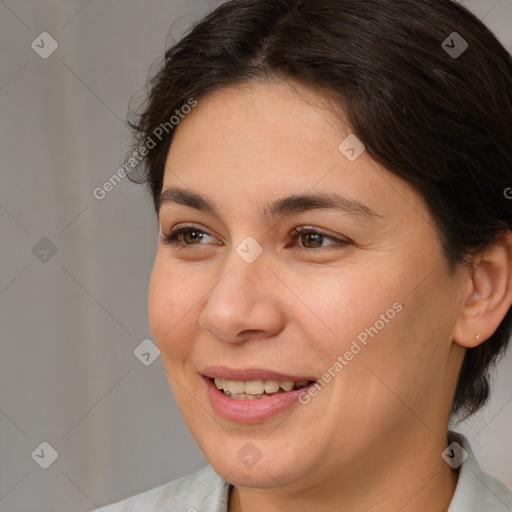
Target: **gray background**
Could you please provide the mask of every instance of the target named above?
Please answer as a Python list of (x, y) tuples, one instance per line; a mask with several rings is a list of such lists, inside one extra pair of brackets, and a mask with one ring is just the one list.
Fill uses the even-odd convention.
[[(146, 294), (157, 238), (157, 227), (147, 192), (124, 178), (102, 201), (94, 198), (92, 192), (118, 171), (130, 137), (123, 123), (131, 95), (145, 85), (149, 66), (188, 25), (222, 1), (150, 0), (7, 0), (0, 3), (0, 120), (1, 138), (0, 229), (2, 240), (0, 255), (0, 512), (88, 511), (171, 480), (207, 464), (184, 425), (171, 394), (160, 359), (145, 367), (133, 353), (145, 338), (151, 338), (147, 320)], [(500, 364), (493, 400), (482, 414), (457, 429), (469, 436), (483, 468), (512, 487), (512, 356)], [(465, 3), (492, 28), (508, 49), (512, 49), (512, 0), (472, 0)], [(30, 45), (46, 30), (60, 46), (45, 60)], [(40, 443), (48, 442), (59, 455), (46, 470), (39, 465), (49, 461), (51, 450)]]

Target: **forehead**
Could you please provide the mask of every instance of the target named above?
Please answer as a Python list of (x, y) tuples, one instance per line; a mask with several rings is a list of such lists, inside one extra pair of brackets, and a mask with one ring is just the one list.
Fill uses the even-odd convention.
[[(245, 154), (253, 156), (251, 152), (258, 147), (283, 153), (285, 157), (289, 151), (300, 151), (304, 157), (310, 150), (317, 148), (317, 153), (338, 140), (343, 132), (349, 133), (350, 129), (342, 121), (342, 114), (332, 101), (294, 82), (280, 81), (259, 81), (246, 83), (236, 87), (225, 87), (199, 98), (196, 108), (180, 122), (176, 129), (171, 147), (171, 154), (180, 149), (186, 151), (193, 149), (184, 144), (184, 139), (194, 137), (194, 142), (201, 141), (201, 145), (195, 147), (196, 152), (189, 152), (188, 156), (197, 157), (197, 152), (203, 153), (203, 146), (214, 146), (228, 156), (230, 149), (240, 160)], [(265, 159), (265, 154), (259, 154), (260, 159)], [(324, 138), (329, 131), (330, 138)]]
[(176, 129), (166, 163), (163, 188), (177, 187), (191, 189), (210, 197), (228, 209), (230, 205), (235, 209), (255, 203), (266, 204), (272, 199), (304, 192), (338, 193), (365, 204), (374, 211), (383, 214), (397, 208), (420, 207), (421, 200), (409, 184), (391, 173), (372, 159), (366, 150), (352, 162), (340, 149), (340, 144), (352, 134), (339, 105), (335, 110), (333, 101), (292, 82), (257, 82), (237, 87), (220, 89), (199, 100), (196, 108), (182, 120)]

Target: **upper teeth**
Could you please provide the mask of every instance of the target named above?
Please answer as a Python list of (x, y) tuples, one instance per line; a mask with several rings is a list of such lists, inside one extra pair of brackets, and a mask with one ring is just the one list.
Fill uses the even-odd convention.
[(300, 381), (296, 383), (289, 381), (285, 381), (281, 382), (273, 380), (236, 381), (219, 378), (215, 378), (214, 380), (216, 387), (230, 393), (239, 394), (243, 393), (253, 395), (260, 395), (264, 393), (270, 394), (278, 392), (280, 388), (285, 391), (291, 391), (294, 387), (299, 388), (307, 385), (309, 381)]

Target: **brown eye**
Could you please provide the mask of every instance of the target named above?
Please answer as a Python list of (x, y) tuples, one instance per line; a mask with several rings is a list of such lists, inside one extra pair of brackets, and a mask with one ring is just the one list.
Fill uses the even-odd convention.
[(200, 245), (204, 245), (203, 240), (207, 240), (208, 237), (214, 238), (207, 232), (196, 227), (190, 226), (177, 226), (170, 231), (170, 233), (161, 237), (164, 243), (172, 245), (183, 246)]
[(199, 241), (203, 239), (204, 235), (204, 232), (198, 230), (192, 229), (187, 229), (180, 234), (183, 236), (183, 239), (186, 244), (194, 244)]
[(317, 248), (321, 247), (321, 242), (323, 241), (324, 235), (316, 233), (302, 233), (299, 237), (304, 247), (309, 248)]
[[(330, 247), (335, 248), (342, 247), (351, 243), (350, 240), (340, 239), (319, 231), (315, 228), (307, 227), (298, 227), (293, 230), (293, 238), (294, 242), (300, 241), (299, 249), (319, 250)], [(321, 245), (326, 241), (330, 242), (326, 245)]]

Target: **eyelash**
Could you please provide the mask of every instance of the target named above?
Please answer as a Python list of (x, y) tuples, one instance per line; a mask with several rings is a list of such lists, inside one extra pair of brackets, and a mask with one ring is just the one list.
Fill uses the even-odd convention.
[[(315, 228), (303, 226), (292, 229), (293, 239), (294, 244), (300, 236), (304, 234), (313, 234), (322, 236), (323, 238), (333, 242), (333, 244), (325, 247), (317, 247), (313, 248), (301, 247), (297, 247), (297, 249), (309, 252), (313, 252), (335, 246), (341, 247), (351, 244), (350, 240), (339, 239), (331, 235), (329, 235)], [(179, 248), (192, 247), (196, 245), (205, 245), (203, 244), (188, 244), (178, 240), (179, 236), (190, 231), (194, 231), (205, 235), (212, 236), (207, 232), (196, 227), (192, 226), (182, 226), (178, 225), (171, 230), (169, 234), (160, 236), (161, 240), (167, 245), (176, 246)]]

